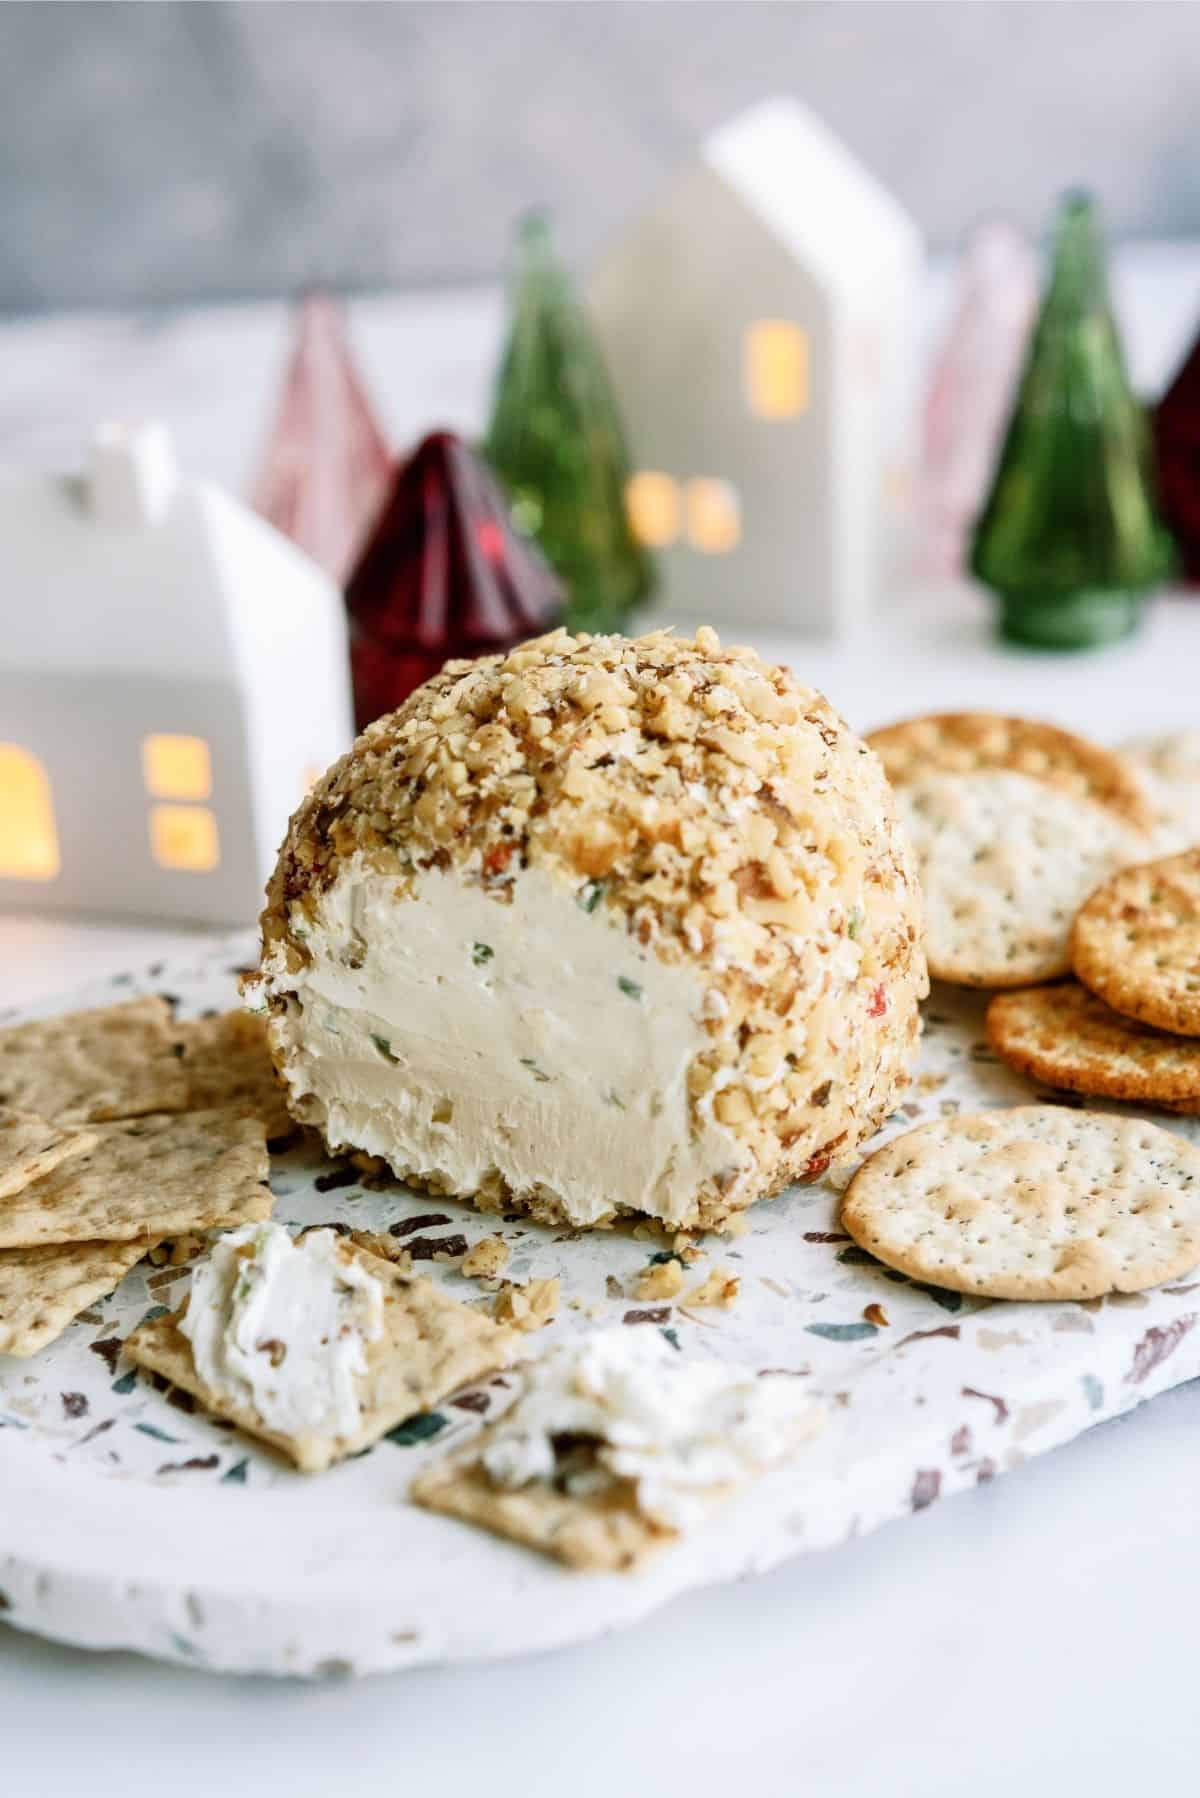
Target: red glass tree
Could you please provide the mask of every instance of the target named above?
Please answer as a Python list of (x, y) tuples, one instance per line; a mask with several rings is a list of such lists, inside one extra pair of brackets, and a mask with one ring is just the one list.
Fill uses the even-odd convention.
[(278, 409), (251, 495), (254, 508), (316, 560), (338, 583), (344, 580), (385, 495), (395, 462), (349, 349), (340, 305), (324, 295), (310, 295), (301, 302)]
[(552, 625), (563, 605), (563, 589), (535, 546), (515, 530), (503, 495), (487, 467), (460, 439), (445, 431), (427, 436), (394, 478), (393, 487), (346, 588), (357, 728), (399, 705), (410, 691), (439, 670), (446, 660), (503, 651)]
[(1189, 584), (1200, 585), (1200, 341), (1198, 337), (1156, 409), (1152, 421), (1160, 507), (1179, 551), (1179, 572)]

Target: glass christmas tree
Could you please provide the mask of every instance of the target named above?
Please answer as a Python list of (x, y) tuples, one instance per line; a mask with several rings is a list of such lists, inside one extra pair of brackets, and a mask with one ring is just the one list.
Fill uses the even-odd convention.
[(505, 501), (488, 469), (466, 445), (448, 432), (428, 435), (395, 476), (392, 489), (346, 588), (356, 720), (358, 729), (399, 705), (411, 690), (438, 671), (446, 660), (502, 651), (552, 625), (563, 605), (561, 588), (537, 549), (514, 530)]
[(566, 586), (566, 624), (576, 630), (620, 630), (633, 607), (653, 591), (653, 567), (645, 549), (633, 537), (624, 494), (631, 470), (615, 402), (601, 355), (565, 272), (554, 256), (544, 215), (536, 214), (524, 218), (518, 231), (510, 332), (498, 375), (483, 453), (507, 489), (517, 526), (535, 539)]
[(255, 509), (315, 559), (339, 584), (344, 580), (385, 495), (393, 469), (393, 457), (349, 347), (340, 305), (324, 295), (312, 294), (300, 303), (293, 345), (273, 426), (265, 447), (251, 498)]
[(1043, 647), (1078, 648), (1115, 640), (1135, 628), (1145, 593), (1161, 580), (1170, 566), (1169, 544), (1154, 502), (1145, 417), (1126, 377), (1118, 335), (1108, 302), (1103, 241), (1094, 205), (1086, 195), (1070, 195), (1061, 207), (1051, 277), (1037, 322), (989, 497), (975, 529), (970, 570), (1000, 597), (1000, 631), (1014, 640)]
[(1178, 548), (1182, 573), (1189, 584), (1200, 585), (1200, 339), (1196, 341), (1155, 411), (1153, 425), (1158, 481), (1162, 508)]
[(937, 577), (960, 576), (963, 569), (972, 525), (986, 496), (1038, 304), (1037, 262), (1025, 236), (1005, 220), (994, 219), (975, 228), (961, 257), (958, 300), (948, 329), (933, 362), (923, 420), (920, 505), (921, 571)]

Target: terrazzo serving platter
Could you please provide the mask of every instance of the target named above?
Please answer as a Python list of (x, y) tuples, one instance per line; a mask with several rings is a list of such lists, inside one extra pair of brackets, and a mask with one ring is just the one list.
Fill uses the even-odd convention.
[[(305, 1676), (389, 1669), (548, 1648), (634, 1622), (680, 1592), (766, 1570), (792, 1555), (831, 1546), (1001, 1474), (1200, 1371), (1200, 1274), (1151, 1293), (1082, 1304), (991, 1305), (923, 1287), (877, 1265), (839, 1231), (834, 1187), (808, 1186), (750, 1211), (748, 1233), (729, 1242), (711, 1239), (689, 1285), (720, 1261), (741, 1275), (741, 1296), (730, 1312), (642, 1304), (624, 1295), (659, 1244), (624, 1229), (583, 1235), (482, 1218), (467, 1207), (390, 1187), (367, 1191), (352, 1169), (303, 1147), (273, 1159), (276, 1216), (290, 1223), (340, 1221), (377, 1230), (401, 1225), (416, 1256), (452, 1296), (479, 1300), (480, 1288), (431, 1256), (446, 1239), (500, 1231), (511, 1247), (510, 1277), (561, 1276), (564, 1304), (549, 1336), (614, 1324), (663, 1331), (682, 1352), (795, 1372), (829, 1407), (826, 1431), (791, 1467), (772, 1475), (642, 1574), (585, 1576), (405, 1502), (409, 1481), (426, 1460), (466, 1441), (511, 1393), (502, 1376), (464, 1392), (328, 1474), (306, 1477), (135, 1372), (121, 1357), (121, 1341), (151, 1307), (179, 1302), (188, 1272), (143, 1266), (32, 1361), (0, 1356), (0, 1614), (13, 1625), (81, 1646), (126, 1648), (208, 1669)], [(880, 1138), (952, 1110), (1029, 1101), (1030, 1086), (995, 1063), (982, 1040), (982, 999), (938, 990), (928, 1007), (919, 1076)], [(20, 1013), (25, 1017), (156, 990), (169, 994), (183, 1017), (234, 1003), (236, 972), (254, 953), (250, 937), (235, 937), (190, 965), (158, 965)], [(1195, 1139), (1200, 1120), (1156, 1119)]]

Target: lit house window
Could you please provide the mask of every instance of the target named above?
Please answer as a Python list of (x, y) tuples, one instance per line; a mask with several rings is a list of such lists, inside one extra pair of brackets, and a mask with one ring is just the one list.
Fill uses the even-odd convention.
[(42, 764), (30, 751), (13, 744), (0, 744), (0, 878), (46, 882), (55, 878), (61, 867), (50, 782)]
[(631, 526), (636, 539), (650, 548), (662, 548), (676, 540), (680, 533), (682, 510), (679, 485), (671, 475), (657, 471), (641, 471), (632, 476), (626, 485), (626, 503)]
[[(215, 814), (205, 806), (194, 804), (156, 804), (149, 809), (150, 848), (155, 861), (162, 867), (193, 872), (209, 872), (220, 862), (219, 833)], [(145, 789), (152, 798), (179, 801), (203, 801), (212, 795), (211, 753), (205, 739), (188, 735), (152, 734), (142, 740), (142, 764)]]
[(809, 361), (807, 336), (799, 327), (787, 321), (764, 320), (749, 326), (744, 335), (744, 370), (747, 404), (757, 417), (776, 420), (798, 416), (807, 410), (809, 402)]
[(686, 490), (687, 539), (695, 549), (706, 554), (723, 554), (735, 549), (741, 537), (740, 505), (736, 489), (727, 481), (706, 476), (689, 480)]
[(155, 861), (162, 867), (193, 872), (207, 872), (219, 866), (220, 855), (216, 815), (206, 807), (179, 805), (157, 804), (151, 807), (149, 819), (151, 850)]
[(166, 799), (203, 800), (210, 796), (212, 789), (211, 761), (208, 745), (205, 740), (195, 736), (155, 734), (143, 738), (142, 759), (145, 788), (152, 797)]

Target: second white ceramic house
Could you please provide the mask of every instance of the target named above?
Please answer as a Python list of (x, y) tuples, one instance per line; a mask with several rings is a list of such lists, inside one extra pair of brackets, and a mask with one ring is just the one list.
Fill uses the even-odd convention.
[(613, 247), (592, 278), (588, 298), (623, 411), (636, 468), (628, 493), (634, 528), (660, 558), (665, 607), (690, 621), (760, 626), (824, 637), (851, 637), (868, 624), (882, 573), (895, 559), (911, 499), (916, 374), (914, 313), (923, 258), (919, 234), (901, 207), (814, 116), (795, 102), (777, 99), (757, 106), (711, 135), (680, 179)]

